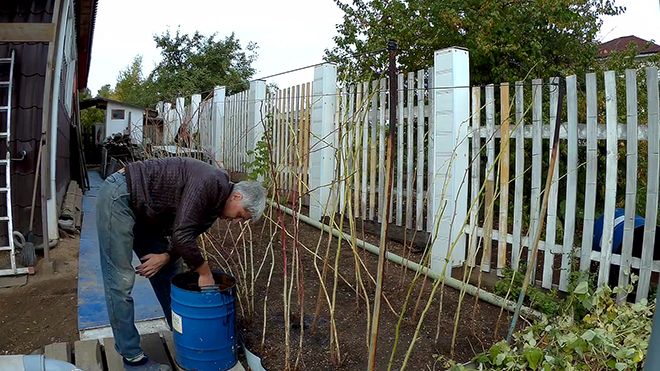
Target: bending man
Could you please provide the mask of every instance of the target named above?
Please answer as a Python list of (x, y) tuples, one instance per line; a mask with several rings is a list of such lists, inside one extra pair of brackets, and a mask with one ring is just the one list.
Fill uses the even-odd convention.
[[(170, 279), (181, 270), (181, 259), (190, 269), (199, 273), (199, 287), (213, 285), (214, 281), (208, 264), (204, 259), (196, 243), (197, 237), (204, 232), (219, 218), (229, 219), (256, 220), (261, 216), (265, 207), (266, 191), (258, 182), (247, 182), (231, 183), (227, 173), (201, 161), (189, 158), (173, 157), (131, 163), (121, 170), (109, 176), (100, 188), (97, 203), (97, 223), (103, 279), (108, 312), (117, 350), (122, 356), (126, 370), (169, 370), (167, 366), (158, 364), (148, 359), (140, 347), (140, 338), (134, 322), (134, 307), (131, 293), (137, 273), (149, 279), (168, 322), (171, 327), (170, 290)], [(133, 250), (143, 263), (135, 268), (131, 265)]]

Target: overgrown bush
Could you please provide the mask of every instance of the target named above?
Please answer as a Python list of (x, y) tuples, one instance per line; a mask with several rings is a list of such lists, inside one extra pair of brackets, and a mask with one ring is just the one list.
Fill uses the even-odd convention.
[[(640, 368), (646, 355), (652, 324), (654, 305), (643, 300), (636, 304), (628, 303), (616, 304), (616, 295), (621, 289), (629, 293), (633, 290), (632, 285), (612, 290), (608, 287), (602, 287), (591, 293), (587, 281), (581, 281), (563, 303), (566, 310), (559, 316), (541, 321), (514, 335), (514, 339), (510, 345), (503, 341), (492, 346), (489, 351), (474, 358), (472, 366), (454, 365), (451, 370), (487, 369), (502, 370), (632, 370)], [(578, 318), (574, 309), (579, 306), (586, 309), (587, 313)]]

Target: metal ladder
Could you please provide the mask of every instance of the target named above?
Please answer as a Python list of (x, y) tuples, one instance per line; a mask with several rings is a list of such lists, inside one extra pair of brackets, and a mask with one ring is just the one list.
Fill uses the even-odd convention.
[(9, 251), (11, 268), (9, 269), (0, 269), (0, 276), (24, 274), (28, 273), (28, 268), (18, 268), (16, 262), (16, 252), (13, 234), (12, 202), (11, 191), (11, 155), (9, 149), (9, 144), (11, 133), (11, 114), (12, 100), (13, 74), (15, 57), (13, 49), (9, 58), (0, 58), (0, 68), (4, 68), (7, 64), (9, 67), (9, 79), (6, 81), (0, 81), (0, 91), (6, 91), (7, 99), (6, 103), (0, 101), (0, 118), (3, 118), (7, 126), (4, 132), (0, 127), (0, 143), (4, 142), (6, 145), (6, 154), (4, 159), (0, 158), (0, 169), (4, 170), (5, 176), (5, 185), (0, 187), (0, 198), (3, 193), (6, 198), (6, 216), (0, 216), (0, 229), (6, 226), (8, 246), (0, 246), (0, 251)]

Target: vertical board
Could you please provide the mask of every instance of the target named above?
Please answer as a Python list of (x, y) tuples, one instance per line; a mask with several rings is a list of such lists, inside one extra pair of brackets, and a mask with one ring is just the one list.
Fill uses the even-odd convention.
[[(543, 83), (541, 79), (534, 79), (532, 82), (532, 99), (533, 103), (532, 112), (532, 123), (533, 127), (532, 144), (532, 166), (531, 183), (530, 228), (529, 233), (530, 249), (527, 251), (531, 251), (531, 246), (537, 237), (538, 230), (540, 210), (540, 199), (541, 195), (540, 190), (541, 185), (542, 157), (542, 122), (543, 118), (542, 101), (542, 89)], [(531, 253), (527, 253), (527, 257), (528, 263), (536, 267), (538, 261), (533, 261), (533, 257)], [(535, 280), (536, 269), (532, 269), (532, 273), (531, 282)]]
[[(547, 214), (547, 222), (544, 257), (542, 285), (543, 288), (550, 289), (552, 285), (553, 272), (554, 266), (554, 257), (556, 245), (556, 227), (559, 183), (559, 169), (560, 161), (558, 157), (552, 176), (552, 183), (548, 199)], [(556, 125), (559, 91), (559, 78), (555, 77), (549, 80), (549, 94), (550, 98), (549, 115), (549, 121), (551, 129), (550, 140), (549, 159), (552, 154), (552, 149), (555, 144), (553, 136), (554, 130), (560, 130), (554, 126)], [(559, 146), (559, 142), (555, 145)]]
[(361, 192), (360, 194), (361, 179), (360, 164), (361, 166), (360, 158), (362, 151), (361, 149), (362, 145), (361, 141), (362, 135), (361, 127), (362, 121), (360, 117), (362, 97), (362, 84), (357, 84), (357, 90), (355, 100), (355, 112), (354, 114), (352, 134), (354, 137), (353, 162), (352, 170), (354, 175), (353, 179), (354, 189), (353, 193), (354, 197), (354, 217), (358, 217), (360, 214), (360, 200)]
[(346, 87), (342, 87), (338, 94), (338, 103), (336, 107), (336, 114), (339, 133), (339, 140), (340, 144), (338, 149), (339, 159), (339, 201), (340, 205), (339, 210), (345, 210), (346, 200), (346, 166), (347, 144), (347, 137), (346, 133), (347, 125), (347, 121), (345, 116), (346, 110)]
[(616, 204), (617, 180), (617, 159), (618, 155), (617, 134), (617, 106), (616, 83), (616, 75), (614, 71), (605, 71), (606, 129), (607, 136), (606, 143), (607, 154), (606, 161), (605, 200), (603, 219), (603, 228), (602, 235), (600, 239), (601, 255), (598, 278), (598, 285), (606, 284), (608, 281), (612, 256), (612, 249), (614, 226), (614, 217)]
[(370, 124), (371, 135), (370, 150), (370, 183), (369, 206), (369, 219), (373, 221), (375, 217), (376, 201), (376, 189), (378, 181), (377, 174), (377, 165), (378, 161), (377, 152), (377, 139), (378, 141), (377, 133), (379, 125), (378, 118), (378, 91), (379, 93), (378, 80), (372, 82), (372, 92), (371, 94), (372, 98)]
[(509, 83), (502, 83), (500, 86), (500, 133), (501, 137), (500, 146), (499, 174), (500, 178), (499, 229), (497, 265), (497, 276), (503, 276), (503, 270), (506, 264), (507, 250), (509, 192), (510, 140), (509, 122), (510, 118), (509, 95)]
[(495, 155), (494, 103), (494, 85), (491, 84), (486, 86), (486, 112), (487, 148), (486, 178), (485, 193), (484, 227), (483, 248), (481, 264), (481, 270), (485, 272), (490, 272), (493, 222), (494, 200), (495, 166), (494, 167)]
[(647, 192), (645, 216), (646, 223), (645, 223), (642, 254), (642, 263), (637, 290), (636, 300), (640, 300), (647, 297), (651, 275), (651, 268), (654, 252), (656, 224), (652, 222), (657, 220), (658, 212), (658, 195), (660, 172), (660, 114), (658, 84), (658, 67), (647, 67), (646, 72), (648, 107), (648, 163)]
[[(430, 149), (427, 153), (427, 164), (428, 168), (427, 173), (427, 179), (429, 194), (427, 198), (428, 205), (427, 210), (427, 232), (433, 233), (435, 227), (435, 223), (433, 223), (435, 210), (431, 207), (430, 196), (431, 184), (433, 180), (435, 164), (432, 151)], [(435, 97), (434, 91), (439, 82), (436, 80), (435, 75), (432, 70), (428, 70), (428, 76), (429, 96), (428, 101), (429, 107), (434, 107)], [(434, 148), (434, 139), (432, 133), (434, 132), (435, 122), (435, 114), (430, 114), (428, 124), (428, 139), (427, 148), (429, 149)]]
[(410, 72), (407, 77), (407, 121), (406, 136), (407, 140), (406, 147), (407, 151), (406, 160), (406, 190), (405, 205), (406, 203), (405, 214), (406, 228), (411, 230), (413, 223), (413, 216), (412, 212), (413, 208), (413, 182), (414, 178), (413, 159), (413, 147), (414, 125), (414, 73)]
[(404, 78), (403, 74), (398, 74), (398, 108), (397, 115), (398, 113), (397, 134), (397, 158), (396, 162), (397, 166), (396, 179), (396, 198), (397, 202), (396, 213), (396, 226), (402, 226), (403, 218), (403, 211), (404, 205), (403, 196), (404, 165), (404, 125), (405, 127), (404, 118)]
[(425, 133), (424, 129), (425, 125), (424, 104), (424, 70), (417, 71), (417, 152), (416, 169), (415, 171), (417, 176), (416, 183), (416, 192), (417, 196), (416, 201), (416, 212), (415, 217), (416, 229), (419, 231), (423, 230), (424, 224), (423, 216), (424, 206), (424, 176), (425, 170), (424, 158), (425, 148), (424, 141)]
[(369, 150), (368, 152), (369, 144), (369, 125), (370, 99), (369, 86), (368, 82), (363, 82), (363, 102), (362, 137), (362, 176), (361, 199), (362, 219), (367, 221), (367, 205), (369, 170)]
[[(380, 79), (379, 101), (378, 136), (378, 159), (385, 160), (385, 131), (386, 127), (385, 123), (386, 117), (386, 79)], [(380, 222), (385, 222), (383, 213), (384, 209), (385, 170), (385, 166), (378, 166), (378, 220)]]
[[(626, 153), (626, 185), (624, 231), (619, 273), (618, 282), (618, 287), (623, 287), (628, 284), (628, 275), (625, 273), (629, 270), (631, 262), (634, 226), (634, 221), (636, 209), (637, 179), (637, 149), (638, 145), (637, 120), (637, 91), (636, 70), (632, 69), (625, 70), (626, 80), (626, 109), (627, 115), (626, 126), (627, 130)], [(624, 301), (625, 295), (620, 292), (617, 298), (619, 302)]]
[(586, 144), (586, 162), (585, 193), (583, 236), (581, 250), (580, 267), (580, 271), (586, 272), (590, 266), (593, 241), (593, 232), (595, 217), (596, 183), (597, 167), (598, 163), (597, 142), (597, 79), (595, 73), (588, 73), (586, 76), (586, 116), (587, 124), (586, 133), (587, 137)]
[(306, 112), (305, 117), (306, 117), (305, 140), (305, 166), (306, 182), (308, 189), (312, 189), (309, 186), (309, 179), (310, 157), (311, 118), (312, 104), (311, 106), (312, 98), (312, 83), (308, 82), (306, 85), (306, 91), (305, 100)]
[(561, 267), (559, 285), (559, 289), (563, 291), (567, 291), (571, 269), (571, 258), (572, 248), (574, 244), (575, 220), (575, 213), (577, 200), (578, 168), (578, 134), (577, 130), (578, 120), (577, 89), (577, 79), (575, 75), (566, 77), (567, 117), (568, 121), (567, 126), (568, 133), (567, 167), (567, 177), (564, 226), (564, 234), (561, 261)]
[(515, 82), (515, 155), (515, 173), (514, 196), (514, 207), (512, 239), (512, 257), (511, 262), (513, 270), (518, 270), (522, 245), (522, 230), (523, 218), (522, 216), (525, 174), (525, 160), (524, 117), (524, 89), (523, 82)]
[(471, 104), (472, 110), (471, 122), (472, 126), (472, 146), (471, 159), (472, 163), (471, 174), (470, 228), (471, 232), (469, 237), (468, 252), (468, 258), (467, 263), (469, 267), (474, 267), (475, 265), (477, 251), (479, 238), (476, 233), (478, 228), (479, 221), (480, 199), (480, 192), (481, 184), (480, 177), (481, 155), (480, 119), (481, 115), (481, 87), (473, 87)]

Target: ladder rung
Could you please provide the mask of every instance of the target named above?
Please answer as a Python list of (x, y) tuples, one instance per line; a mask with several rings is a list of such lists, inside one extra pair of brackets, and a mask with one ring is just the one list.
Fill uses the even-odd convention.
[(0, 106), (0, 111), (6, 111), (8, 110), (8, 106), (4, 105), (5, 106)]
[(8, 81), (0, 81), (0, 86), (9, 86), (10, 82)]
[(0, 187), (0, 192), (6, 192), (10, 190), (10, 188), (8, 187)]
[(0, 132), (0, 137), (6, 137), (8, 136), (8, 132)]
[(0, 216), (0, 221), (9, 221), (10, 219), (9, 217), (5, 216), (1, 217)]
[(13, 58), (9, 58), (5, 57), (6, 58), (0, 58), (0, 63), (11, 63), (12, 59)]
[(9, 251), (13, 250), (12, 247), (8, 246), (1, 246), (0, 249), (0, 251)]
[(0, 165), (6, 165), (9, 161), (6, 159), (0, 159)]

